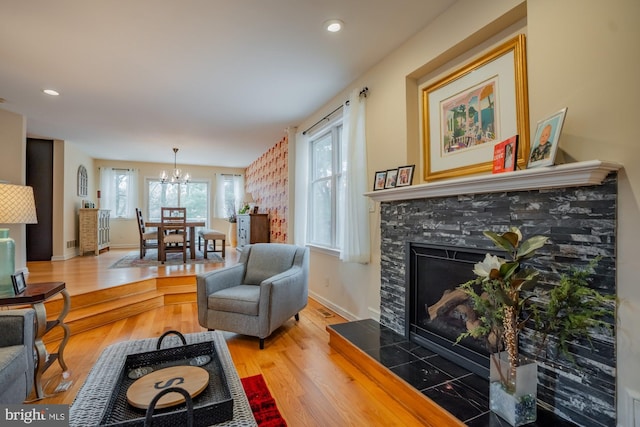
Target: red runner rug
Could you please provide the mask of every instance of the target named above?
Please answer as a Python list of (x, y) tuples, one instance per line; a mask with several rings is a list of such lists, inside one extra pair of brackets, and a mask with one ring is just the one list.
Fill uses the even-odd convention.
[(242, 385), (247, 396), (255, 419), (259, 427), (286, 427), (287, 425), (285, 421), (282, 417), (278, 409), (275, 401), (272, 397), (269, 389), (264, 380), (263, 376), (261, 374), (251, 377), (241, 378)]

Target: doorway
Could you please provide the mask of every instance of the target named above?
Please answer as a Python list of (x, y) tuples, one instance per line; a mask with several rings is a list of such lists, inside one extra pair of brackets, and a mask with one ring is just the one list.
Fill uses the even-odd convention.
[(26, 151), (26, 184), (33, 187), (38, 224), (27, 224), (26, 229), (26, 253), (27, 261), (51, 261), (53, 252), (53, 140), (27, 138)]

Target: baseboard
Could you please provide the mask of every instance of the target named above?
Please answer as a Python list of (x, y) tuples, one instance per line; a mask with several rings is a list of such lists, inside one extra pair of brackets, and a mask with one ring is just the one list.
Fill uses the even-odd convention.
[(368, 307), (368, 310), (370, 314), (370, 318), (378, 322), (379, 324), (380, 320), (380, 311), (377, 309), (372, 308), (374, 307)]
[(113, 249), (139, 249), (139, 245), (137, 244), (110, 244), (110, 248)]
[(351, 321), (360, 320), (358, 317), (346, 310), (323, 297), (309, 290), (309, 295), (315, 300), (344, 318)]

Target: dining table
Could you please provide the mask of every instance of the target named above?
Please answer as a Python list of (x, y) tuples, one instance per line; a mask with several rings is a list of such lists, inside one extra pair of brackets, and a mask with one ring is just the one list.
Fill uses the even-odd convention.
[[(205, 227), (205, 221), (201, 220), (187, 220), (185, 224), (188, 231), (187, 240), (191, 259), (195, 259), (196, 257), (195, 245), (195, 231), (196, 227)], [(145, 222), (145, 228), (157, 228), (158, 234), (159, 236), (163, 231), (163, 226), (161, 220), (151, 220)], [(158, 256), (160, 260), (160, 250), (158, 250)]]

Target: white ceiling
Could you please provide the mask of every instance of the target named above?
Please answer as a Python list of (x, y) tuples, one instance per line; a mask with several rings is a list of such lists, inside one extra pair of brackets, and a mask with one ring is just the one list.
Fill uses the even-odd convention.
[[(0, 107), (26, 116), (28, 135), (70, 141), (94, 158), (159, 162), (173, 162), (172, 147), (179, 147), (178, 164), (245, 167), (283, 137), (287, 127), (297, 125), (450, 6), (455, 0), (45, 0), (0, 0), (0, 97), (6, 100)], [(333, 34), (323, 30), (322, 22), (335, 17), (346, 22), (343, 32)], [(47, 87), (61, 92), (57, 98), (41, 93)]]

